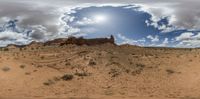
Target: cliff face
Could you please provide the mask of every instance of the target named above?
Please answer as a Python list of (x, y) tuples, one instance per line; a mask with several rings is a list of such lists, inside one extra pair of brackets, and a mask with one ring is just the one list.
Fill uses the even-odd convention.
[(89, 39), (85, 39), (81, 37), (79, 38), (71, 37), (67, 39), (56, 39), (52, 41), (49, 41), (43, 44), (46, 46), (47, 45), (59, 45), (61, 46), (70, 44), (81, 45), (86, 45), (90, 46), (95, 45), (107, 44), (105, 43), (115, 44), (114, 40), (114, 36), (113, 38), (112, 34), (110, 38), (101, 38)]

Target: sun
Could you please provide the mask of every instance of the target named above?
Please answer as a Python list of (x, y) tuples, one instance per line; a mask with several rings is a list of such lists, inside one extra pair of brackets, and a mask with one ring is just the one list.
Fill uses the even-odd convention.
[(97, 23), (103, 23), (107, 21), (107, 16), (105, 15), (95, 15), (94, 17), (94, 21)]

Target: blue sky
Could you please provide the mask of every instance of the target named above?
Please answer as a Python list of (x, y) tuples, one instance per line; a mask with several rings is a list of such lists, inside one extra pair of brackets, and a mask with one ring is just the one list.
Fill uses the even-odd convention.
[(17, 1), (19, 0), (11, 0), (12, 2), (6, 0), (2, 0), (0, 3), (0, 46), (5, 46), (9, 44), (16, 44), (20, 45), (27, 44), (33, 41), (43, 42), (57, 38), (65, 38), (71, 36), (75, 36), (79, 37), (82, 36), (86, 38), (95, 38), (108, 37), (114, 34), (117, 44), (129, 44), (143, 46), (166, 47), (188, 47), (186, 48), (200, 47), (200, 11), (196, 8), (199, 8), (199, 0), (193, 0), (190, 1), (186, 0), (170, 0), (166, 1), (160, 0), (154, 0), (154, 4), (148, 0), (117, 0), (119, 1), (111, 0), (103, 0), (99, 1), (83, 0), (72, 1), (60, 0), (55, 1), (53, 0), (33, 0), (26, 1), (26, 0)]
[[(159, 26), (155, 27), (154, 25), (148, 25), (150, 24), (154, 24), (154, 22), (150, 19), (152, 19), (152, 15), (144, 11), (140, 11), (138, 6), (133, 7), (133, 5), (129, 5), (125, 6), (115, 7), (109, 6), (97, 7), (93, 6), (80, 9), (74, 9), (74, 13), (68, 14), (65, 15), (68, 16), (74, 17), (73, 21), (66, 23), (75, 28), (81, 29), (78, 32), (82, 33), (84, 37), (88, 38), (109, 37), (110, 35), (114, 35), (118, 44), (123, 44), (128, 43), (134, 45), (147, 46), (172, 47), (176, 47), (180, 42), (181, 41), (176, 41), (176, 37), (178, 37), (183, 33), (191, 32), (196, 34), (197, 30), (189, 31), (186, 29), (178, 29), (167, 31), (164, 30), (168, 28), (173, 28), (173, 25), (170, 25), (169, 22), (168, 17), (163, 17), (155, 23)], [(88, 22), (83, 20), (86, 19), (89, 21), (96, 21), (93, 17), (96, 15), (105, 16), (106, 18), (105, 22), (99, 23), (92, 23), (88, 24)], [(158, 27), (162, 27), (160, 26), (165, 26), (165, 28), (161, 29)], [(77, 22), (81, 22), (81, 20), (83, 24), (77, 24)]]

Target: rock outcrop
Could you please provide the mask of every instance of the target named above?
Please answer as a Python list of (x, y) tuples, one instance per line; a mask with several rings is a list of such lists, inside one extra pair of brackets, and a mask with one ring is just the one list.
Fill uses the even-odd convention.
[(114, 37), (113, 38), (112, 34), (110, 38), (99, 38), (89, 39), (85, 39), (82, 37), (78, 38), (74, 37), (70, 37), (66, 39), (67, 38), (61, 39), (57, 39), (50, 41), (44, 43), (45, 46), (55, 45), (59, 45), (61, 46), (70, 44), (81, 45), (86, 45), (90, 46), (95, 45), (107, 44), (105, 43), (115, 44)]
[(90, 39), (86, 39), (82, 37), (78, 38), (74, 37), (64, 38), (60, 38), (52, 40), (45, 42), (36, 42), (34, 41), (27, 45), (21, 45), (9, 44), (9, 45), (5, 47), (1, 47), (4, 48), (13, 49), (27, 47), (31, 47), (29, 48), (34, 47), (49, 46), (62, 46), (70, 44), (73, 44), (81, 46), (82, 45), (86, 45), (90, 46), (95, 45), (99, 45), (109, 43), (115, 45), (115, 41), (113, 36), (111, 34), (110, 38), (98, 38)]

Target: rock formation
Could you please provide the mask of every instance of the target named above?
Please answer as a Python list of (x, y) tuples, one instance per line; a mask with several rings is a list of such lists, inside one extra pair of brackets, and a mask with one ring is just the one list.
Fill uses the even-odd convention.
[(44, 43), (45, 46), (50, 45), (59, 45), (61, 46), (70, 44), (81, 45), (86, 45), (90, 46), (94, 45), (107, 44), (105, 43), (115, 44), (114, 40), (114, 36), (113, 38), (112, 34), (110, 38), (99, 38), (89, 39), (85, 39), (82, 37), (78, 38), (74, 37), (70, 37), (66, 39), (66, 38), (61, 39), (63, 38), (57, 39), (50, 41)]

